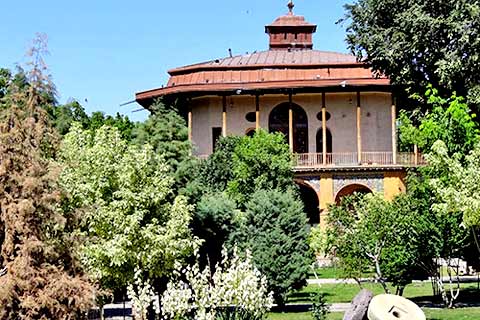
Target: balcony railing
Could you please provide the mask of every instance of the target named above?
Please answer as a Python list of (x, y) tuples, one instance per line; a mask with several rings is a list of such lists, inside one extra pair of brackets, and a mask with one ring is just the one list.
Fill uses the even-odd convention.
[(392, 152), (361, 152), (361, 160), (359, 163), (358, 153), (327, 153), (325, 162), (324, 162), (322, 153), (310, 153), (294, 154), (295, 163), (295, 167), (300, 168), (325, 167), (332, 167), (371, 166), (411, 166), (424, 165), (425, 161), (423, 157), (420, 153), (397, 153), (395, 161), (394, 161)]

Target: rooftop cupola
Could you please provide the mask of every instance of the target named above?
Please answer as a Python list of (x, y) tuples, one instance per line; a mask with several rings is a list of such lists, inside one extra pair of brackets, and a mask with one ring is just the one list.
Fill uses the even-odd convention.
[(265, 32), (270, 36), (270, 50), (311, 50), (313, 47), (313, 35), (316, 31), (316, 25), (307, 22), (303, 16), (298, 16), (293, 13), (294, 4), (292, 0), (290, 0), (288, 4), (289, 12), (285, 15), (278, 18), (271, 24), (265, 27)]

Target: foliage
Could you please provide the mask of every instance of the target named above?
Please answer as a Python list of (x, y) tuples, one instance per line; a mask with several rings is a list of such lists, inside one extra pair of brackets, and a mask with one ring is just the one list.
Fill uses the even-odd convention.
[(132, 313), (135, 319), (143, 320), (147, 320), (148, 309), (153, 303), (156, 314), (160, 314), (160, 307), (158, 302), (158, 296), (155, 292), (152, 286), (147, 282), (143, 281), (142, 277), (143, 271), (136, 268), (134, 276), (134, 283), (129, 284), (127, 288), (127, 293), (128, 297), (132, 302)]
[(235, 203), (223, 193), (205, 194), (197, 204), (192, 222), (192, 230), (195, 235), (204, 241), (199, 249), (201, 266), (208, 262), (213, 266), (220, 262), (222, 248), (236, 227), (236, 216), (240, 214), (237, 211)]
[[(438, 91), (430, 86), (426, 93), (429, 110), (424, 115), (418, 110), (413, 112), (401, 111), (399, 119), (401, 124), (399, 128), (400, 134), (400, 144), (403, 149), (411, 148), (414, 143), (421, 149), (428, 151), (437, 140), (442, 140), (446, 144), (450, 154), (457, 153), (465, 155), (470, 151), (479, 140), (479, 128), (475, 121), (476, 115), (472, 114), (467, 104), (462, 97), (458, 97), (454, 94), (449, 99), (439, 98)], [(415, 124), (419, 123), (418, 128)]]
[(51, 116), (52, 122), (54, 126), (61, 135), (65, 135), (70, 129), (70, 128), (75, 121), (81, 124), (83, 128), (88, 128), (90, 124), (90, 120), (83, 107), (76, 101), (74, 100), (64, 105), (56, 106), (52, 106), (47, 110)]
[(253, 265), (248, 251), (244, 259), (240, 258), (235, 248), (231, 257), (229, 257), (226, 250), (223, 251), (223, 259), (222, 264), (217, 265), (213, 274), (208, 266), (201, 271), (198, 263), (184, 269), (177, 269), (176, 277), (169, 282), (166, 290), (162, 296), (162, 312), (166, 319), (194, 319), (198, 320), (209, 319), (229, 319), (248, 320), (263, 319), (272, 305), (273, 300), (271, 294), (267, 291), (266, 279)]
[(428, 239), (429, 231), (431, 226), (428, 219), (417, 211), (415, 199), (405, 195), (401, 195), (392, 202), (387, 201), (380, 195), (364, 195), (344, 198), (339, 206), (330, 206), (329, 211), (329, 222), (328, 237), (331, 249), (340, 260), (346, 275), (357, 279), (367, 265), (375, 268), (376, 277), (388, 294), (388, 290), (385, 282), (390, 280), (397, 289), (397, 293), (402, 293), (404, 287), (420, 275), (419, 261), (430, 261), (435, 256), (430, 247), (426, 247), (423, 241)]
[(430, 182), (434, 190), (440, 201), (432, 206), (436, 211), (443, 215), (449, 215), (456, 212), (463, 212), (463, 224), (467, 227), (480, 227), (480, 189), (478, 184), (480, 177), (480, 145), (477, 144), (473, 150), (465, 158), (465, 164), (461, 163), (458, 156), (449, 156), (447, 146), (442, 141), (438, 141), (432, 146), (432, 151), (427, 157), (430, 165), (437, 170), (445, 173), (441, 176), (433, 178)]
[(161, 101), (157, 101), (152, 107), (154, 111), (145, 122), (139, 123), (133, 131), (133, 143), (140, 145), (147, 143), (151, 145), (155, 152), (162, 155), (175, 177), (176, 182), (175, 187), (178, 189), (187, 183), (196, 167), (192, 167), (194, 160), (191, 155), (192, 151), (192, 147), (190, 141), (188, 141), (188, 130), (184, 119), (179, 114), (174, 106), (167, 106)]
[(130, 142), (133, 138), (133, 132), (135, 125), (127, 116), (122, 115), (117, 112), (115, 116), (107, 115), (99, 111), (97, 111), (92, 113), (92, 114), (89, 118), (87, 127), (84, 126), (85, 129), (95, 130), (100, 128), (105, 125), (117, 128), (121, 135), (122, 139)]
[(82, 319), (93, 304), (94, 289), (83, 273), (75, 253), (78, 244), (69, 229), (76, 224), (76, 216), (72, 214), (63, 215), (58, 205), (62, 197), (56, 182), (56, 168), (50, 166), (45, 157), (50, 155), (55, 146), (57, 138), (48, 121), (44, 106), (50, 102), (46, 99), (53, 90), (48, 76), (44, 75), (46, 68), (42, 56), (46, 44), (43, 38), (37, 38), (30, 53), (33, 59), (27, 74), (30, 85), (26, 87), (18, 87), (15, 83), (11, 83), (2, 100), (0, 111), (0, 224), (1, 228), (0, 241), (1, 251), (0, 262), (3, 267), (0, 273), (0, 319)]
[(257, 130), (252, 138), (247, 136), (241, 138), (238, 144), (235, 148), (232, 159), (233, 177), (228, 183), (227, 188), (227, 193), (235, 199), (240, 205), (244, 204), (253, 193), (258, 190), (273, 190), (271, 189), (285, 190), (294, 185), (293, 181), (292, 158), (284, 137), (281, 133), (269, 133), (263, 130)]
[(144, 273), (144, 278), (154, 281), (171, 274), (175, 261), (180, 261), (191, 254), (197, 242), (192, 236), (188, 227), (191, 220), (192, 207), (188, 205), (184, 197), (171, 197), (171, 189), (174, 181), (164, 160), (148, 145), (141, 147), (129, 145), (121, 137), (117, 129), (105, 126), (95, 131), (84, 130), (76, 123), (64, 139), (60, 155), (61, 163), (64, 167), (60, 181), (63, 187), (71, 196), (71, 207), (85, 207), (84, 219), (86, 240), (83, 252), (84, 262), (93, 276), (108, 288), (123, 287), (133, 282), (135, 269), (140, 268)]
[(329, 309), (330, 309), (328, 304), (326, 301), (326, 296), (324, 293), (320, 292), (315, 292), (317, 293), (312, 293), (310, 297), (312, 302), (311, 312), (312, 314), (312, 318), (315, 320), (326, 320), (329, 313)]
[(215, 151), (213, 152), (203, 164), (201, 174), (202, 183), (204, 184), (207, 191), (222, 191), (226, 190), (228, 183), (234, 179), (234, 168), (233, 157), (236, 148), (244, 138), (237, 136), (228, 136), (226, 137), (221, 137), (217, 142)]
[[(104, 125), (116, 127), (121, 133), (123, 139), (130, 141), (132, 138), (132, 132), (135, 126), (133, 122), (129, 120), (127, 116), (123, 116), (118, 113), (114, 116), (106, 115), (102, 112), (93, 112), (91, 116), (87, 114), (83, 106), (77, 101), (73, 99), (63, 105), (59, 105), (55, 98), (55, 89), (50, 79), (48, 79), (50, 88), (42, 93), (42, 98), (45, 102), (40, 106), (46, 111), (53, 126), (62, 136), (69, 132), (70, 128), (74, 122), (80, 123), (84, 129), (97, 129)], [(0, 68), (0, 99), (6, 95), (11, 91), (13, 87), (26, 90), (32, 85), (26, 75), (24, 70), (19, 67), (14, 75), (10, 70), (6, 69)]]
[(308, 243), (312, 252), (315, 254), (320, 254), (325, 253), (325, 251), (327, 247), (327, 235), (322, 226), (318, 225), (311, 228), (310, 231), (308, 239)]
[(232, 238), (242, 248), (248, 248), (252, 253), (252, 259), (258, 269), (267, 277), (269, 290), (273, 291), (275, 300), (279, 304), (283, 304), (289, 291), (298, 289), (305, 285), (309, 267), (312, 261), (309, 255), (309, 250), (307, 242), (308, 232), (308, 221), (301, 202), (293, 191), (267, 190), (259, 190), (252, 194), (246, 205), (246, 212)]
[(456, 92), (460, 95), (468, 97), (469, 102), (476, 105), (480, 104), (480, 66), (479, 62), (480, 42), (480, 2), (464, 0), (358, 0), (351, 4), (344, 5), (347, 12), (342, 22), (347, 22), (347, 42), (350, 49), (361, 59), (371, 65), (374, 71), (389, 77), (394, 85), (405, 85), (411, 88), (411, 92), (419, 92), (430, 83), (447, 95)]

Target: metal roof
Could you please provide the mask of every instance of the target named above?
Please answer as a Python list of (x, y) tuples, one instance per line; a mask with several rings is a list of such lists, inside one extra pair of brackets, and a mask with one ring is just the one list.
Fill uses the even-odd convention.
[(357, 60), (355, 56), (349, 54), (333, 52), (314, 50), (269, 50), (231, 57), (216, 59), (206, 62), (176, 68), (168, 71), (172, 75), (179, 73), (201, 69), (216, 69), (237, 68), (260, 67), (288, 67), (303, 66), (307, 67), (314, 66), (346, 64), (358, 64)]

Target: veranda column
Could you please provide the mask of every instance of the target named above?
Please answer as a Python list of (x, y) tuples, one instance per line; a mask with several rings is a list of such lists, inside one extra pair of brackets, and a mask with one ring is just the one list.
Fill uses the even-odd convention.
[(361, 107), (360, 96), (360, 92), (357, 92), (357, 114), (356, 118), (357, 134), (357, 159), (359, 164), (361, 163), (362, 157), (362, 147), (361, 128)]
[(294, 142), (293, 135), (293, 107), (292, 98), (292, 94), (290, 91), (289, 96), (289, 143), (290, 151), (293, 152), (293, 140)]
[(189, 99), (187, 100), (188, 116), (188, 139), (191, 143), (192, 141), (192, 114), (191, 99)]
[(223, 96), (222, 105), (222, 136), (225, 137), (227, 136), (227, 101), (226, 96)]
[(392, 96), (391, 117), (391, 123), (392, 133), (391, 131), (392, 137), (392, 154), (393, 164), (397, 164), (397, 146), (396, 125), (396, 100), (392, 92)]
[(415, 143), (414, 148), (414, 165), (418, 165), (418, 147)]
[(256, 111), (256, 130), (258, 131), (260, 128), (260, 102), (258, 93), (255, 97)]
[(322, 94), (322, 161), (323, 165), (326, 165), (327, 161), (327, 137), (326, 116), (326, 95), (324, 91)]

